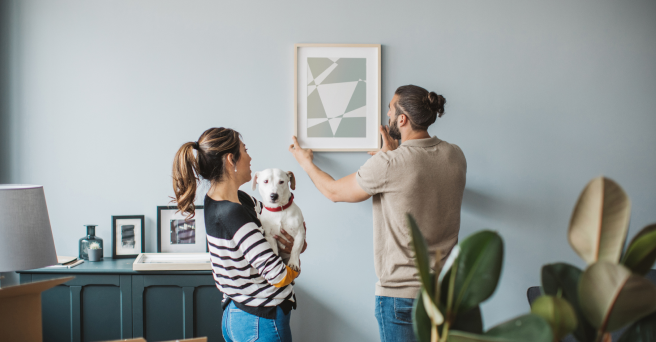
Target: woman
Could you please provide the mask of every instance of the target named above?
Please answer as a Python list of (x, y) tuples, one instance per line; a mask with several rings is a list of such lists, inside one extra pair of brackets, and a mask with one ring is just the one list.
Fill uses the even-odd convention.
[[(211, 186), (204, 200), (205, 222), (214, 278), (218, 288), (223, 294), (223, 308), (222, 331), (225, 342), (277, 341), (282, 342), (292, 341), (290, 327), (290, 312), (296, 305), (292, 282), (300, 274), (286, 266), (280, 257), (273, 253), (264, 237), (258, 215), (263, 207), (256, 199), (237, 189), (251, 180), (250, 158), (238, 132), (227, 128), (211, 128), (204, 132), (197, 142), (186, 142), (176, 154), (173, 166), (173, 184), (178, 210), (191, 216), (195, 214), (194, 202), (198, 181), (202, 178), (210, 181)], [(285, 239), (275, 237), (284, 245), (280, 248), (290, 254), (294, 239), (284, 232)]]

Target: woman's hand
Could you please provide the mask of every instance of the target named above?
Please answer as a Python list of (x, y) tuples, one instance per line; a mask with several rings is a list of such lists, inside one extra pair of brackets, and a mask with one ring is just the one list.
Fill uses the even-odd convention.
[[(274, 238), (279, 242), (279, 250), (288, 254), (291, 254), (293, 245), (294, 245), (294, 238), (283, 229), (281, 229), (281, 233), (284, 237), (279, 236), (274, 234)], [(303, 248), (301, 252), (302, 253), (306, 250), (307, 246), (307, 242), (305, 240)]]

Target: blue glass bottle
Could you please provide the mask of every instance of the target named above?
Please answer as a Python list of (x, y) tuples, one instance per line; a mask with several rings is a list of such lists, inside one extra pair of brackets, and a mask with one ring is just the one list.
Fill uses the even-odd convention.
[(79, 240), (79, 259), (89, 260), (88, 253), (87, 249), (88, 249), (91, 243), (95, 243), (99, 244), (99, 248), (102, 249), (103, 247), (103, 242), (102, 238), (95, 236), (95, 229), (98, 225), (85, 225), (87, 228), (87, 235)]

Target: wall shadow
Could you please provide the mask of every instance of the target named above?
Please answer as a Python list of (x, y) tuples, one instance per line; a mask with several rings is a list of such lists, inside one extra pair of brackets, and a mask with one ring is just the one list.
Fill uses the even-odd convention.
[[(349, 322), (338, 314), (325, 306), (321, 303), (311, 294), (299, 286), (295, 286), (294, 288), (299, 305), (296, 311), (292, 311), (291, 324), (292, 333), (294, 340), (301, 341), (326, 342), (356, 342), (377, 341), (372, 339), (371, 336), (365, 336), (357, 327), (357, 321)], [(343, 302), (334, 304), (338, 307), (347, 312), (350, 303)]]

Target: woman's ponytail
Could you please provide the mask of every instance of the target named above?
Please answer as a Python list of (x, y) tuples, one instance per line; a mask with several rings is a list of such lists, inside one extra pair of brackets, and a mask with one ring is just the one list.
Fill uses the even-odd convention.
[(189, 213), (191, 219), (195, 214), (195, 208), (194, 204), (198, 181), (198, 162), (193, 151), (198, 146), (196, 142), (187, 142), (179, 149), (175, 156), (173, 164), (172, 176), (175, 199), (179, 211), (183, 213)]
[[(195, 207), (194, 203), (199, 180), (204, 179), (214, 183), (221, 183), (225, 178), (225, 155), (232, 154), (235, 164), (240, 158), (240, 134), (236, 131), (229, 128), (220, 127), (207, 129), (196, 142), (188, 142), (182, 145), (176, 154), (173, 162), (172, 177), (175, 201), (180, 212), (189, 214), (190, 219), (195, 215)], [(196, 149), (196, 155), (193, 154)]]

